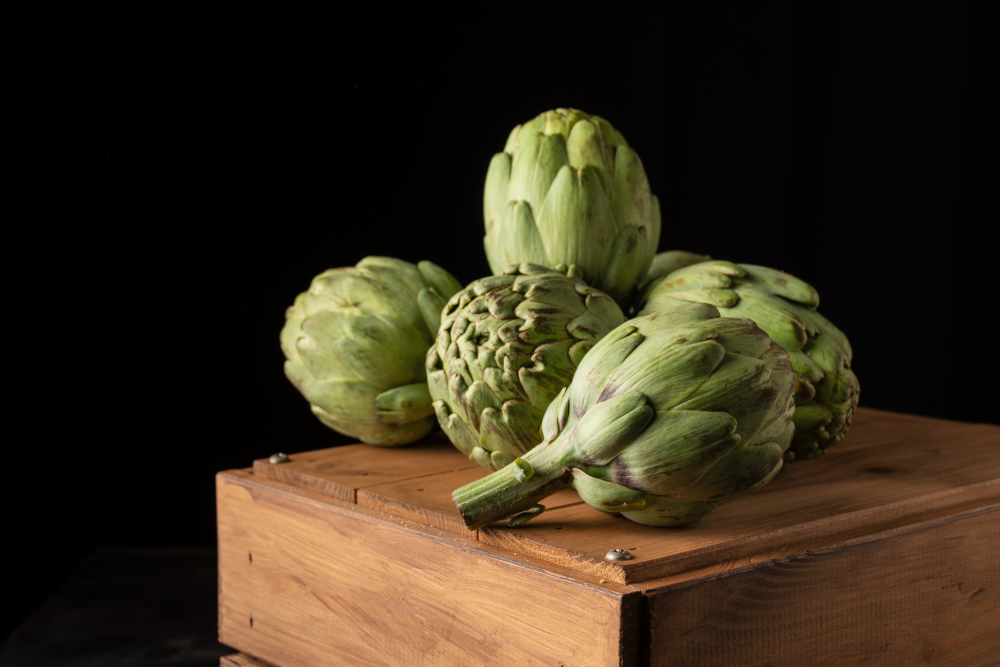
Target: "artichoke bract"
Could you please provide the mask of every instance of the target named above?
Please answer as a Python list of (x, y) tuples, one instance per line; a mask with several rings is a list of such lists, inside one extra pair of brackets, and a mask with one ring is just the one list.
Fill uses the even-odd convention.
[(387, 257), (366, 257), (354, 267), (331, 269), (315, 277), (308, 291), (299, 295), (286, 313), (286, 323), (280, 335), (287, 377), (309, 402), (312, 412), (329, 428), (372, 445), (393, 446), (413, 442), (434, 428), (434, 415), (423, 366), (426, 353), (433, 341), (446, 300), (462, 287), (446, 270), (430, 262), (411, 263)]
[(602, 339), (580, 364), (570, 386), (551, 403), (544, 416), (542, 443), (498, 472), (456, 490), (452, 496), (471, 530), (518, 512), (535, 509), (513, 520), (515, 524), (537, 512), (538, 500), (572, 485), (586, 502), (604, 512), (617, 512), (641, 524), (672, 527), (697, 522), (722, 504), (736, 500), (766, 483), (781, 469), (793, 432), (795, 374), (786, 351), (750, 320), (721, 318), (714, 305), (690, 303), (674, 310), (629, 320)]
[(639, 314), (669, 312), (691, 302), (708, 303), (718, 307), (723, 317), (752, 319), (776, 342), (787, 350), (798, 376), (795, 417), (796, 433), (786, 457), (788, 460), (816, 458), (845, 437), (858, 403), (860, 387), (857, 376), (851, 369), (852, 351), (847, 337), (828, 320), (818, 313), (819, 297), (814, 287), (791, 275), (767, 267), (712, 260), (704, 256), (678, 251), (657, 255), (651, 273), (654, 277), (644, 289), (645, 302)]
[(619, 132), (605, 120), (573, 109), (555, 109), (513, 129), (502, 152), (494, 155), (489, 167), (484, 192), (485, 252), (494, 275), (511, 265), (525, 262), (550, 267), (576, 267), (588, 284), (610, 295), (625, 312), (631, 307), (636, 285), (643, 280), (657, 249), (661, 224), (658, 200), (652, 195), (641, 161)]
[(434, 346), (427, 353), (426, 370), (430, 393), (440, 425), (455, 446), (475, 462), (491, 470), (500, 469), (538, 443), (543, 415), (547, 406), (571, 381), (579, 363), (595, 343), (625, 320), (621, 309), (608, 295), (588, 286), (577, 277), (536, 265), (522, 264), (509, 267), (504, 273), (476, 281), (452, 297), (442, 313), (443, 320)]

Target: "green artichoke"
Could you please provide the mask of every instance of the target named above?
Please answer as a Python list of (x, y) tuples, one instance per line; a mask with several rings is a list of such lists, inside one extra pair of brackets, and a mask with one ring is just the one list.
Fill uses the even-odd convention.
[(678, 251), (658, 254), (650, 275), (654, 277), (644, 289), (646, 301), (639, 313), (669, 312), (690, 302), (709, 303), (718, 307), (722, 316), (751, 319), (787, 350), (798, 376), (795, 417), (796, 433), (786, 456), (787, 460), (818, 457), (845, 437), (852, 420), (859, 398), (859, 381), (851, 369), (852, 351), (847, 337), (817, 311), (819, 296), (814, 288), (791, 275), (766, 267), (719, 261), (706, 261), (709, 257)]
[(603, 119), (572, 109), (555, 109), (513, 129), (502, 152), (495, 155), (490, 164), (484, 191), (485, 250), (492, 270), (497, 275), (510, 265), (526, 262), (549, 267), (577, 267), (588, 284), (610, 295), (626, 312), (631, 305), (636, 286), (643, 280), (657, 249), (661, 224), (658, 200), (651, 193), (641, 161), (619, 132)]
[(617, 512), (638, 523), (670, 527), (697, 522), (722, 504), (736, 500), (768, 482), (783, 466), (783, 453), (792, 441), (795, 375), (787, 353), (750, 320), (721, 318), (714, 305), (689, 303), (666, 313), (659, 313), (627, 321), (601, 340), (580, 364), (571, 385), (552, 402), (544, 415), (542, 443), (498, 472), (456, 490), (452, 496), (471, 530), (503, 517), (534, 507), (541, 498), (572, 485), (586, 502), (604, 512)]
[(593, 345), (625, 319), (614, 300), (574, 276), (540, 266), (523, 264), (510, 267), (504, 273), (476, 281), (452, 297), (442, 313), (443, 320), (435, 344), (426, 355), (427, 382), (439, 423), (454, 445), (473, 461), (493, 471), (503, 467), (538, 443), (544, 408), (571, 382), (576, 368)]
[(425, 356), (434, 339), (446, 300), (462, 287), (446, 270), (428, 261), (415, 265), (394, 258), (366, 257), (354, 267), (329, 270), (314, 278), (308, 291), (299, 295), (286, 313), (286, 323), (279, 336), (285, 357), (285, 375), (309, 402), (313, 413), (329, 428), (369, 444), (387, 446), (403, 445), (418, 439), (433, 428), (434, 416), (423, 367)]

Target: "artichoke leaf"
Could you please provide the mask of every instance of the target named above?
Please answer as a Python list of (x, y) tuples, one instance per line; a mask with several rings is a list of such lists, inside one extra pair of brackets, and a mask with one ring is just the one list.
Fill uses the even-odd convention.
[[(548, 262), (545, 249), (537, 229), (533, 212), (528, 202), (511, 200), (505, 208), (500, 218), (496, 238), (493, 247), (497, 265), (491, 265), (494, 271), (501, 273), (514, 263), (531, 262), (544, 265)], [(487, 279), (490, 286), (499, 281)], [(480, 287), (477, 295), (487, 291)], [(512, 276), (509, 282), (513, 283)]]
[(439, 424), (452, 443), (466, 456), (471, 457), (473, 450), (479, 446), (475, 437), (458, 415), (453, 414), (444, 400), (436, 400), (433, 405)]
[(545, 250), (545, 254), (551, 264), (575, 264), (582, 269), (586, 280), (591, 281), (598, 277), (607, 265), (612, 246), (618, 235), (608, 201), (596, 171), (590, 166), (584, 166), (578, 171), (567, 165), (559, 172), (537, 218), (537, 229)]
[(551, 134), (543, 139), (530, 177), (525, 198), (534, 212), (540, 211), (553, 182), (561, 169), (570, 163), (566, 143), (562, 135), (558, 134)]
[(819, 332), (802, 320), (800, 313), (803, 309), (753, 284), (743, 283), (736, 287), (736, 292), (741, 296), (740, 301), (732, 306), (725, 316), (730, 317), (751, 319), (777, 343), (788, 350), (802, 350), (810, 338)]
[(573, 127), (569, 134), (566, 144), (569, 165), (576, 169), (580, 169), (586, 166), (593, 168), (599, 179), (603, 191), (610, 197), (615, 176), (615, 152), (606, 141), (603, 133), (598, 126), (588, 120), (579, 120)]
[(566, 400), (567, 388), (563, 387), (559, 394), (549, 404), (543, 416), (542, 429), (543, 438), (547, 441), (555, 437), (561, 429), (566, 420), (568, 405), (568, 401)]
[(694, 264), (702, 263), (711, 259), (708, 255), (702, 255), (686, 251), (674, 250), (656, 254), (652, 260), (648, 271), (647, 284), (658, 283), (660, 279), (675, 271)]
[(646, 263), (649, 246), (647, 241), (648, 231), (643, 227), (628, 226), (622, 230), (611, 251), (608, 265), (596, 286), (619, 303), (631, 303), (636, 286), (640, 279), (642, 269)]
[(581, 381), (572, 383), (571, 399), (575, 404), (588, 406), (594, 404), (607, 386), (611, 375), (631, 354), (643, 341), (644, 337), (635, 326), (620, 326), (603, 339), (603, 355), (586, 355), (576, 371), (574, 378), (579, 377)]
[(646, 494), (611, 482), (592, 477), (582, 470), (573, 468), (573, 487), (585, 502), (599, 510), (607, 512), (618, 512), (643, 509), (646, 504)]
[(653, 416), (653, 411), (647, 403), (646, 397), (640, 393), (634, 392), (620, 395), (598, 403), (589, 409), (577, 425), (573, 436), (575, 448), (584, 464), (588, 466), (601, 466), (608, 463), (637, 438), (648, 425)]
[(496, 244), (502, 215), (506, 206), (510, 200), (508, 193), (508, 187), (510, 178), (511, 158), (507, 153), (497, 153), (492, 159), (489, 166), (484, 191), (483, 209), (486, 233), (484, 243), (489, 264), (493, 273), (501, 273), (504, 267), (503, 262), (498, 262), (493, 249)]
[(434, 410), (426, 382), (397, 387), (376, 396), (376, 409), (379, 417), (383, 422), (393, 424), (404, 424), (428, 417), (434, 414)]
[(571, 372), (572, 362), (569, 355), (570, 348), (577, 342), (573, 338), (555, 343), (538, 346), (531, 358), (533, 364), (522, 366), (518, 371), (519, 383), (529, 398), (530, 404), (538, 406), (547, 406), (560, 392), (565, 386), (565, 382), (560, 379), (566, 375), (556, 369), (564, 369)]
[(541, 441), (541, 425), (543, 413), (532, 405), (519, 401), (511, 400), (504, 403), (500, 410), (489, 408), (483, 411), (479, 421), (480, 435), (479, 443), (490, 451), (501, 451), (513, 457), (523, 455)]
[(545, 137), (540, 131), (526, 128), (522, 128), (518, 138), (518, 147), (513, 156), (508, 189), (508, 199), (512, 201), (529, 201), (531, 183), (534, 173), (538, 155)]
[(420, 272), (427, 283), (447, 302), (451, 297), (462, 289), (461, 285), (448, 271), (437, 265), (429, 261), (421, 261), (417, 265)]
[(431, 340), (435, 338), (440, 327), (441, 317), (441, 312), (444, 308), (447, 302), (434, 288), (426, 288), (418, 294), (418, 303), (424, 320), (433, 338)]
[(624, 361), (609, 379), (603, 395), (607, 396), (636, 391), (646, 395), (653, 409), (660, 412), (676, 407), (680, 409), (680, 404), (703, 385), (711, 375), (713, 387), (717, 384), (713, 374), (726, 355), (725, 349), (712, 339), (691, 344), (675, 343), (669, 354), (646, 355), (639, 350)]
[(622, 512), (631, 520), (641, 524), (660, 527), (674, 527), (688, 525), (698, 522), (712, 512), (717, 505), (711, 502), (681, 500), (653, 495), (647, 495), (645, 508), (639, 510)]
[(713, 502), (720, 505), (730, 502), (746, 495), (765, 484), (776, 475), (783, 465), (783, 451), (777, 443), (773, 442), (747, 448), (741, 447), (732, 451), (720, 459), (698, 482), (677, 495), (679, 499)]
[[(669, 410), (657, 416), (656, 420), (623, 451), (611, 464), (612, 478), (620, 483), (640, 486), (652, 494), (665, 495), (679, 492), (697, 482), (720, 458), (740, 445), (741, 439), (736, 433), (737, 420), (725, 412)], [(670, 448), (661, 447), (664, 441), (672, 442)]]
[(812, 309), (819, 306), (819, 296), (817, 291), (809, 284), (790, 274), (767, 267), (758, 265), (742, 264), (741, 266), (746, 272), (748, 281), (756, 283), (776, 295), (804, 305)]

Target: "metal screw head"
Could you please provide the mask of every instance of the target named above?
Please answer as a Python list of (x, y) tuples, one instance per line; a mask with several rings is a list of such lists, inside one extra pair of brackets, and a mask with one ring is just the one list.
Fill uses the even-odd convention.
[(629, 551), (621, 549), (614, 549), (606, 553), (605, 559), (610, 561), (631, 560), (633, 557)]
[(289, 462), (290, 460), (287, 454), (278, 452), (274, 454), (269, 457), (269, 462), (273, 464), (277, 464)]

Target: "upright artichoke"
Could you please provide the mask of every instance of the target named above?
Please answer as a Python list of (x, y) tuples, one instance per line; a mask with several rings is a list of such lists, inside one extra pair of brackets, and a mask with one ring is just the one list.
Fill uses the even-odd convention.
[(538, 446), (503, 469), (455, 491), (453, 497), (470, 529), (533, 507), (541, 498), (572, 485), (586, 502), (605, 512), (619, 512), (636, 523), (672, 527), (697, 522), (720, 505), (735, 500), (768, 482), (778, 471), (792, 436), (795, 377), (788, 355), (749, 319), (723, 319), (712, 305), (688, 303), (667, 313), (658, 313), (626, 322), (600, 341), (580, 364), (571, 385), (547, 408), (542, 429), (545, 438)]
[(423, 367), (424, 357), (436, 334), (443, 305), (462, 286), (445, 270), (430, 262), (411, 263), (386, 257), (366, 257), (354, 267), (327, 270), (314, 279), (308, 291), (299, 295), (286, 314), (286, 323), (280, 334), (281, 346), (286, 357), (285, 374), (292, 383), (308, 400), (313, 413), (329, 428), (374, 445), (392, 446), (406, 444), (423, 436), (434, 426), (433, 412)]
[(852, 421), (859, 396), (859, 381), (851, 369), (852, 351), (847, 337), (828, 320), (818, 313), (819, 296), (814, 288), (794, 276), (765, 267), (721, 261), (707, 261), (708, 257), (677, 251), (658, 254), (651, 274), (655, 276), (645, 289), (646, 300), (640, 313), (669, 312), (691, 302), (709, 303), (718, 307), (722, 317), (750, 318), (787, 350), (798, 376), (795, 417), (796, 433), (786, 457), (789, 461), (799, 458), (815, 458), (844, 438)]
[(619, 132), (603, 119), (572, 109), (555, 109), (513, 129), (502, 152), (495, 155), (490, 164), (484, 191), (485, 250), (492, 270), (497, 275), (510, 265), (525, 262), (551, 267), (578, 267), (587, 283), (609, 294), (626, 312), (631, 305), (636, 287), (646, 275), (659, 241), (661, 222), (658, 200), (651, 193), (641, 161)]
[(435, 346), (427, 352), (426, 369), (431, 398), (440, 424), (456, 447), (478, 464), (493, 470), (503, 467), (535, 445), (540, 440), (540, 427), (545, 408), (572, 379), (577, 366), (594, 344), (625, 320), (622, 311), (611, 298), (576, 277), (533, 264), (514, 265), (502, 274), (477, 280), (451, 298), (444, 310)]

